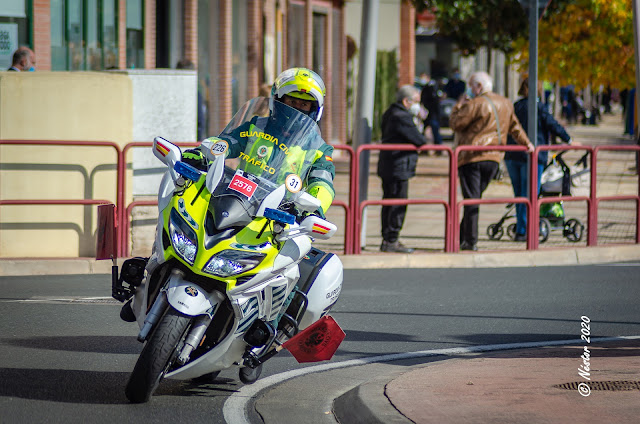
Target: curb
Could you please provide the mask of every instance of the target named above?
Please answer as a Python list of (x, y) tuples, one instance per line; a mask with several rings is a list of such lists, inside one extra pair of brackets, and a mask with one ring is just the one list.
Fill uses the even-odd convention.
[[(600, 247), (587, 247), (568, 249), (550, 249), (531, 251), (512, 251), (460, 253), (388, 254), (339, 255), (345, 269), (381, 269), (404, 268), (411, 269), (434, 268), (491, 268), (514, 267), (564, 266), (589, 265), (616, 262), (640, 261), (640, 244)], [(79, 274), (111, 274), (112, 261), (107, 260), (98, 261), (92, 258), (0, 258), (0, 276), (64, 275)], [(118, 264), (122, 263), (125, 259), (118, 259)]]
[(391, 402), (382, 389), (389, 383), (401, 375), (409, 371), (400, 371), (381, 376), (355, 387), (337, 398), (333, 402), (332, 411), (336, 419), (339, 423), (358, 424), (411, 424), (412, 422), (393, 406)]
[(481, 268), (504, 267), (569, 266), (631, 261), (640, 260), (640, 245), (618, 245), (620, 246), (590, 247), (567, 249), (548, 249), (532, 251), (512, 251), (461, 253), (405, 254), (339, 255), (345, 269), (431, 268)]

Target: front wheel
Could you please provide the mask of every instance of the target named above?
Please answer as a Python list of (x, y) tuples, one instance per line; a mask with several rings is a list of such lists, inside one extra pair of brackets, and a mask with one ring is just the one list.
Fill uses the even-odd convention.
[(565, 223), (563, 231), (564, 235), (569, 241), (574, 242), (579, 242), (582, 238), (584, 230), (584, 225), (577, 219), (572, 218)]
[(501, 225), (497, 223), (493, 223), (488, 226), (487, 230), (487, 234), (490, 240), (500, 240), (502, 237), (504, 233), (504, 229), (503, 229), (502, 225)]
[(133, 403), (143, 403), (148, 401), (162, 379), (177, 357), (178, 348), (182, 345), (192, 318), (170, 308), (158, 324), (156, 329), (144, 347), (130, 377), (125, 390), (126, 397)]

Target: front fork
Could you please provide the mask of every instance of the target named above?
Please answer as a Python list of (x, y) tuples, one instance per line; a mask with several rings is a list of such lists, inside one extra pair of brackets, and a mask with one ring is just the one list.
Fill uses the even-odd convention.
[(156, 325), (164, 314), (165, 311), (169, 305), (169, 303), (166, 295), (166, 291), (162, 290), (159, 294), (152, 307), (146, 317), (142, 328), (138, 335), (137, 340), (140, 342), (144, 343), (147, 339), (151, 331)]
[[(205, 333), (212, 321), (212, 316), (206, 313), (193, 318), (193, 324), (190, 329), (178, 356), (177, 360), (182, 365), (187, 363), (191, 354), (199, 345), (202, 341)], [(168, 308), (172, 307), (168, 301), (166, 287), (159, 294), (146, 317), (143, 325), (138, 335), (137, 340), (144, 343), (148, 338), (151, 332), (162, 318)]]

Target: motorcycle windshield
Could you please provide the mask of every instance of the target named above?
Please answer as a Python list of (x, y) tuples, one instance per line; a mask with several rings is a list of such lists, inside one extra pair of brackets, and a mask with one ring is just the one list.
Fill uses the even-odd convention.
[(238, 158), (234, 161), (226, 160), (225, 175), (212, 196), (233, 195), (242, 199), (248, 213), (251, 206), (257, 207), (268, 194), (284, 183), (287, 190), (285, 199), (291, 199), (304, 189), (305, 183), (310, 167), (318, 155), (318, 150), (324, 144), (317, 123), (311, 118), (295, 109), (277, 101), (273, 101), (273, 111), (269, 112), (269, 100), (261, 96), (249, 101), (242, 106), (218, 137), (229, 142), (228, 158)]

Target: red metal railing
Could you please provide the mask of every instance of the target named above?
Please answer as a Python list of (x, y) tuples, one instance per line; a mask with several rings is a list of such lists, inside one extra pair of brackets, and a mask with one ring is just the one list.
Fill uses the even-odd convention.
[[(451, 236), (450, 243), (453, 247), (451, 252), (459, 252), (459, 238), (460, 206), (471, 205), (505, 203), (524, 203), (530, 206), (531, 202), (529, 199), (518, 197), (498, 199), (465, 199), (459, 202), (457, 199), (457, 190), (453, 189), (451, 195), (452, 195), (450, 203), (452, 207), (451, 219), (453, 223), (453, 230)], [(507, 145), (500, 146), (459, 146), (455, 149), (452, 162), (451, 175), (452, 185), (457, 188), (458, 175), (457, 166), (460, 153), (466, 151), (499, 151), (503, 152), (510, 151), (519, 151), (526, 152), (525, 146)], [(532, 207), (528, 207), (527, 212), (528, 222), (530, 222), (531, 212)]]
[[(597, 230), (597, 223), (592, 206), (593, 202), (591, 197), (585, 197), (563, 196), (539, 198), (532, 195), (530, 213), (528, 217), (527, 233), (536, 236), (527, 238), (527, 249), (532, 250), (538, 249), (539, 245), (539, 238), (538, 240), (540, 216), (539, 218), (540, 204), (564, 201), (587, 201), (587, 246), (595, 244), (593, 236)], [(596, 184), (596, 157), (593, 153), (593, 148), (586, 146), (554, 145), (548, 145), (544, 146), (538, 146), (532, 158), (532, 165), (530, 170), (529, 189), (529, 193), (537, 193), (538, 169), (538, 152), (543, 151), (556, 151), (583, 150), (591, 153), (591, 185), (594, 195)]]
[[(119, 237), (122, 243), (122, 255), (126, 257), (130, 255), (130, 241), (131, 215), (133, 208), (140, 206), (157, 206), (157, 200), (141, 200), (129, 203), (123, 212), (120, 218), (122, 223)], [(335, 199), (331, 206), (337, 206), (343, 208), (345, 212), (345, 236), (344, 249), (345, 253), (350, 249), (352, 217), (349, 204)], [(154, 143), (146, 142), (134, 142), (126, 145), (123, 150), (124, 157), (131, 148), (136, 147), (150, 147)], [(353, 150), (350, 146), (344, 145), (334, 145), (334, 150), (343, 150), (350, 154), (350, 164), (352, 170), (354, 158)], [(199, 145), (201, 143), (193, 142), (185, 142), (183, 143), (173, 143), (183, 147), (190, 147)], [(351, 196), (348, 192), (348, 198)], [(123, 181), (126, 179), (123, 177)]]
[[(19, 145), (24, 146), (29, 145), (33, 146), (37, 145), (46, 146), (64, 146), (87, 147), (110, 147), (116, 149), (116, 205), (122, 205), (119, 201), (121, 191), (124, 184), (122, 180), (124, 173), (120, 171), (123, 167), (122, 162), (122, 153), (119, 146), (116, 143), (107, 141), (70, 141), (48, 140), (0, 140), (0, 145)], [(112, 202), (108, 200), (92, 199), (79, 199), (75, 200), (69, 199), (51, 199), (45, 200), (37, 199), (33, 200), (19, 199), (9, 199), (7, 200), (0, 200), (0, 206), (5, 205), (91, 205), (108, 204)]]
[[(462, 151), (525, 151), (523, 146), (460, 146), (453, 150), (446, 146), (423, 146), (419, 148), (404, 144), (392, 145), (362, 145), (354, 152), (350, 146), (342, 145), (333, 146), (337, 150), (343, 150), (349, 152), (349, 185), (348, 202), (334, 201), (334, 205), (345, 209), (345, 234), (344, 251), (348, 254), (360, 254), (360, 233), (364, 208), (369, 205), (438, 204), (443, 206), (445, 213), (445, 234), (444, 251), (449, 252), (457, 252), (459, 248), (459, 214), (461, 206), (473, 204), (521, 203), (527, 204), (528, 234), (534, 235), (528, 238), (527, 249), (533, 250), (538, 248), (539, 216), (540, 205), (544, 203), (563, 201), (583, 201), (587, 203), (587, 246), (595, 246), (598, 242), (598, 206), (601, 201), (631, 200), (636, 202), (636, 227), (635, 242), (640, 244), (640, 177), (638, 177), (638, 191), (637, 195), (597, 196), (597, 159), (600, 151), (632, 151), (640, 154), (640, 146), (599, 146), (594, 148), (583, 146), (539, 146), (533, 154), (530, 176), (530, 189), (533, 193), (537, 192), (537, 153), (542, 150), (554, 151), (573, 150), (584, 150), (592, 153), (590, 161), (591, 171), (591, 187), (590, 196), (575, 197), (571, 196), (518, 198), (457, 199), (457, 158)], [(359, 200), (359, 175), (361, 167), (361, 155), (364, 150), (445, 151), (449, 152), (449, 169), (448, 200), (436, 199), (405, 199)], [(135, 206), (156, 205), (156, 201), (134, 201), (125, 208), (126, 184), (126, 155), (132, 147), (150, 147), (152, 142), (135, 142), (127, 144), (122, 150), (113, 142), (64, 141), (42, 140), (0, 140), (0, 145), (34, 145), (67, 146), (110, 147), (116, 149), (116, 217), (118, 254), (123, 256), (129, 255), (129, 236), (131, 211)], [(104, 199), (33, 199), (29, 200), (17, 199), (0, 200), (0, 206), (11, 205), (98, 205), (112, 202)], [(199, 142), (177, 143), (182, 146), (197, 146)]]
[(588, 245), (596, 246), (598, 235), (597, 221), (598, 215), (598, 206), (601, 201), (628, 200), (635, 200), (636, 204), (636, 228), (635, 243), (640, 243), (640, 170), (636, 171), (638, 187), (636, 195), (624, 195), (606, 196), (598, 197), (596, 192), (597, 170), (597, 157), (600, 151), (635, 151), (637, 155), (640, 155), (640, 146), (598, 146), (593, 149), (593, 155), (591, 165), (591, 211), (590, 218), (594, 224), (589, 226), (595, 228), (589, 228), (588, 237)]
[[(358, 147), (356, 151), (356, 158), (352, 172), (351, 179), (351, 190), (352, 196), (351, 201), (353, 218), (353, 223), (351, 227), (353, 231), (352, 237), (353, 245), (353, 249), (347, 253), (356, 254), (361, 253), (360, 233), (362, 225), (362, 215), (365, 207), (369, 205), (398, 205), (421, 204), (439, 204), (444, 206), (445, 212), (445, 237), (444, 250), (448, 252), (451, 248), (449, 241), (452, 228), (452, 224), (450, 208), (447, 201), (436, 199), (385, 199), (377, 201), (371, 200), (366, 200), (360, 201), (360, 197), (359, 178), (361, 166), (361, 155), (363, 151), (413, 151), (417, 152), (436, 151), (446, 151), (449, 155), (449, 169), (452, 170), (453, 158), (452, 151), (448, 146), (438, 145), (427, 145), (419, 147), (408, 144), (380, 144), (378, 145), (363, 145)], [(451, 196), (451, 192), (455, 193), (455, 187), (450, 178), (449, 191), (449, 199)]]

